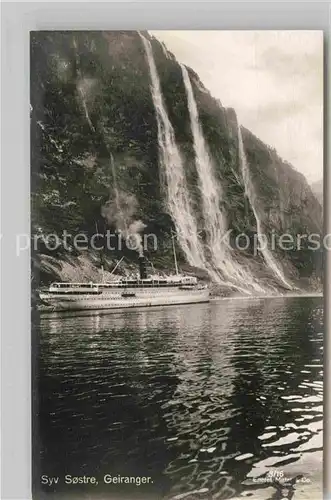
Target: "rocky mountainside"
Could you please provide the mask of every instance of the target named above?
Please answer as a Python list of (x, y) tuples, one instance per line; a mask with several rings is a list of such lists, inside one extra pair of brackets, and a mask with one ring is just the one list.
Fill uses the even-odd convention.
[(323, 181), (321, 178), (321, 180), (314, 182), (311, 186), (311, 188), (316, 197), (322, 206), (323, 206)]
[[(66, 230), (70, 234), (84, 233), (89, 236), (109, 230), (115, 233), (134, 224), (141, 235), (155, 233), (158, 243), (158, 249), (147, 248), (145, 252), (156, 268), (166, 270), (173, 268), (172, 235), (179, 230), (171, 210), (164, 163), (160, 154), (160, 126), (151, 89), (151, 69), (144, 44), (144, 39), (150, 44), (160, 85), (160, 95), (174, 136), (173, 141), (180, 155), (187, 193), (204, 254), (204, 265), (190, 261), (180, 239), (176, 243), (179, 264), (182, 269), (213, 279), (209, 254), (213, 249), (208, 246), (208, 231), (203, 206), (206, 194), (200, 187), (187, 90), (183, 81), (183, 68), (163, 45), (146, 33), (142, 36), (136, 32), (51, 32), (31, 33), (31, 164), (32, 186), (32, 234), (40, 236), (33, 257), (33, 266), (41, 284), (56, 279), (99, 279), (102, 266), (108, 273), (118, 259), (125, 255), (126, 267), (120, 266), (116, 272), (123, 273), (135, 265), (138, 253), (127, 247), (101, 251), (67, 249), (62, 245), (51, 251), (43, 241), (50, 233), (60, 235)], [(258, 212), (263, 231), (269, 235), (321, 233), (322, 223), (321, 207), (303, 175), (278, 156), (277, 152), (245, 129), (241, 130), (250, 179), (255, 191), (255, 208), (248, 198), (241, 166), (236, 110), (226, 108), (208, 92), (193, 69), (187, 68), (198, 112), (201, 129), (213, 170), (213, 184), (217, 183), (219, 196), (215, 203), (231, 233), (232, 240), (243, 232), (253, 238), (258, 230), (256, 212)], [(321, 269), (321, 254), (308, 248), (304, 240), (301, 248), (288, 251), (276, 249), (273, 255), (287, 279), (296, 286), (307, 288), (318, 285)], [(216, 270), (222, 281), (222, 272), (234, 264), (260, 281), (281, 289), (282, 285), (262, 254), (254, 255), (252, 244), (244, 251), (231, 250), (231, 262)]]

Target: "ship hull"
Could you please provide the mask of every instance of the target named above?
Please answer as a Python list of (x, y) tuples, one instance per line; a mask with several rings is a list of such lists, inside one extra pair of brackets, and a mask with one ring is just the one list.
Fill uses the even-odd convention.
[[(209, 289), (182, 290), (174, 289), (161, 294), (159, 290), (143, 290), (139, 292), (132, 290), (133, 296), (129, 296), (123, 297), (121, 292), (105, 292), (100, 295), (91, 295), (87, 294), (83, 297), (79, 296), (66, 296), (66, 294), (62, 294), (55, 297), (48, 293), (40, 293), (41, 304), (37, 307), (41, 311), (65, 311), (84, 310), (115, 309), (145, 307), (202, 303), (209, 302)], [(128, 288), (125, 293), (130, 294), (130, 290)]]

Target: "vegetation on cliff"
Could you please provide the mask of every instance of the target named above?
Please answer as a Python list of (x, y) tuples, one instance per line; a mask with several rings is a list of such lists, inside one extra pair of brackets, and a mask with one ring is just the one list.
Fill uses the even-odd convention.
[[(167, 211), (166, 198), (158, 158), (157, 124), (150, 89), (150, 79), (143, 47), (138, 32), (52, 32), (31, 33), (31, 123), (32, 233), (41, 235), (83, 232), (87, 235), (119, 230), (117, 223), (104, 217), (102, 208), (114, 200), (116, 193), (134, 200), (134, 218), (145, 224), (145, 234), (154, 233), (159, 241), (158, 249), (150, 255), (156, 267), (172, 268), (171, 237), (173, 223)], [(321, 233), (321, 208), (304, 177), (278, 156), (275, 150), (264, 144), (248, 130), (244, 130), (243, 138), (253, 181), (259, 197), (259, 208), (263, 215), (263, 224), (267, 232), (300, 234)], [(216, 167), (216, 172), (224, 194), (220, 202), (227, 215), (228, 225), (234, 236), (242, 232), (253, 234), (256, 230), (256, 220), (246, 197), (239, 166), (236, 116), (234, 110), (225, 108), (209, 94), (194, 71), (189, 69), (204, 134)], [(172, 54), (166, 54), (160, 43), (152, 38), (154, 55), (161, 82), (163, 95), (176, 136), (176, 140), (183, 155), (190, 193), (198, 219), (198, 225), (202, 227), (199, 194), (186, 96), (180, 66)], [(320, 254), (309, 250), (304, 243), (302, 249), (291, 252), (278, 252), (289, 273), (296, 278), (308, 278), (320, 272)], [(48, 251), (40, 238), (37, 251), (33, 255), (34, 264), (41, 270), (41, 281), (46, 282), (61, 274), (61, 266), (46, 266), (45, 255), (58, 262), (78, 258), (78, 252), (60, 247), (55, 251)], [(124, 252), (129, 261), (135, 261), (138, 254), (127, 248), (110, 252), (100, 252), (98, 265), (108, 266)], [(182, 251), (177, 247), (179, 261), (183, 266), (185, 260)], [(252, 253), (250, 248), (242, 257), (252, 261)]]

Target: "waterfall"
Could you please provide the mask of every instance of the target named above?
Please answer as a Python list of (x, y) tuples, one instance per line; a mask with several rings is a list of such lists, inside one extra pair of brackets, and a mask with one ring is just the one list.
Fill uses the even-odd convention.
[(252, 275), (232, 259), (230, 246), (222, 239), (227, 232), (227, 223), (224, 215), (220, 207), (220, 201), (222, 197), (221, 189), (214, 174), (214, 170), (200, 124), (198, 111), (189, 75), (185, 66), (181, 64), (182, 74), (187, 96), (187, 100), (195, 155), (195, 160), (199, 181), (199, 186), (202, 202), (202, 208), (208, 247), (213, 267), (219, 271), (223, 277), (228, 280), (238, 288), (238, 283), (255, 291), (264, 292), (263, 288), (253, 279)]
[[(241, 169), (245, 188), (245, 192), (255, 217), (256, 223), (258, 240), (263, 243), (263, 234), (261, 220), (257, 209), (256, 196), (255, 190), (250, 175), (242, 136), (241, 127), (237, 119), (238, 136), (239, 156)], [(275, 277), (288, 289), (292, 290), (293, 286), (287, 281), (282, 270), (275, 260), (268, 247), (262, 244), (261, 248), (261, 252), (266, 263)]]
[(80, 69), (80, 64), (78, 50), (77, 42), (75, 38), (73, 40), (73, 44), (75, 51), (76, 64), (76, 68), (79, 80), (77, 81), (76, 86), (79, 95), (81, 99), (81, 101), (86, 119), (92, 132), (95, 132), (95, 129), (90, 118), (87, 105), (86, 102), (86, 98), (83, 86), (83, 78)]
[(86, 102), (86, 99), (84, 91), (80, 82), (79, 84), (78, 82), (77, 87), (78, 91), (81, 97), (81, 100), (83, 107), (86, 119), (92, 132), (95, 132), (95, 129), (90, 118)]
[(171, 57), (169, 53), (168, 52), (166, 45), (162, 42), (160, 42), (163, 52), (166, 58), (171, 60)]
[(202, 245), (198, 237), (197, 223), (193, 215), (186, 182), (183, 163), (180, 153), (176, 144), (174, 132), (172, 125), (169, 119), (163, 99), (160, 82), (154, 59), (151, 43), (145, 36), (139, 33), (143, 43), (148, 63), (151, 81), (151, 92), (156, 114), (159, 150), (160, 166), (164, 170), (167, 192), (167, 199), (168, 209), (176, 228), (179, 243), (190, 265), (202, 268), (207, 270), (207, 266)]
[(125, 232), (127, 232), (127, 226), (120, 201), (120, 198), (118, 185), (116, 172), (113, 154), (109, 151), (109, 149), (105, 139), (104, 143), (105, 142), (110, 158), (110, 162), (113, 180), (113, 186), (115, 197), (115, 204), (117, 212), (120, 214), (121, 220), (123, 220), (124, 228)]

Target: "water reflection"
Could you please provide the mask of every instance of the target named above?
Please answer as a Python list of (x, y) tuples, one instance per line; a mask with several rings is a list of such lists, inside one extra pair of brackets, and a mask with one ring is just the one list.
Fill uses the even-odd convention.
[[(322, 444), (322, 300), (312, 298), (268, 299), (222, 301), (192, 306), (170, 307), (99, 314), (44, 317), (40, 325), (40, 362), (39, 393), (41, 470), (53, 475), (76, 474), (94, 474), (101, 478), (105, 473), (152, 476), (154, 483), (140, 487), (139, 493), (152, 498), (182, 498), (191, 492), (190, 498), (226, 499), (252, 495), (256, 498), (283, 499), (284, 492), (278, 485), (258, 482), (269, 471), (275, 469), (289, 471), (292, 483), (287, 486), (287, 498), (292, 498), (295, 491), (295, 478), (310, 473), (312, 460), (319, 456)], [(129, 491), (128, 485), (122, 485), (115, 493), (137, 497), (137, 487)], [(100, 481), (96, 491), (110, 493), (110, 487)], [(60, 484), (51, 491), (65, 491), (66, 485)]]

